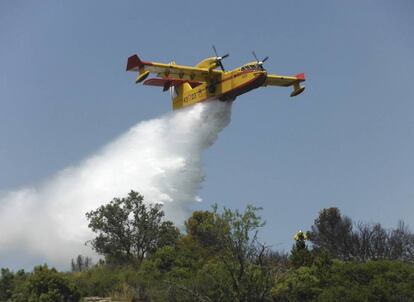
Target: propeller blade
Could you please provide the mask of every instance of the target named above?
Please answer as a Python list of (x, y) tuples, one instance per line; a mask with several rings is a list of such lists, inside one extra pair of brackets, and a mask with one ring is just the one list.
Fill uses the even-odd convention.
[(222, 56), (219, 56), (217, 51), (215, 45), (212, 45), (213, 50), (215, 54), (216, 64), (221, 67), (222, 70), (225, 71), (224, 67), (221, 61), (225, 58), (229, 56), (229, 53), (226, 54)]
[(216, 56), (217, 58), (218, 56), (218, 54), (215, 46), (213, 44), (212, 47)]
[(256, 55), (255, 51), (252, 51), (252, 53), (257, 62), (259, 62), (259, 61)]
[(225, 71), (224, 67), (221, 61), (222, 60), (218, 61), (219, 66), (221, 67), (222, 71)]
[(269, 58), (269, 56), (267, 56), (261, 61), (263, 62), (267, 61)]

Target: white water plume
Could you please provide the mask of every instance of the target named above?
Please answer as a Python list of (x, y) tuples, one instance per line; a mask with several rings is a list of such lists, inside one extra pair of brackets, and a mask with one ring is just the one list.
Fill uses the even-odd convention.
[(230, 122), (231, 104), (219, 102), (207, 102), (168, 114), (160, 118), (138, 123), (125, 134), (76, 166), (65, 169), (39, 186), (26, 188), (4, 194), (0, 198), (0, 267), (7, 265), (12, 257), (16, 262), (16, 257), (44, 260), (53, 265), (67, 267), (71, 259), (79, 254), (92, 255), (92, 250), (83, 244), (94, 236), (88, 228), (85, 213), (117, 197), (125, 197), (131, 189), (142, 193), (146, 201), (163, 203), (167, 218), (181, 225), (189, 213), (188, 205), (201, 200), (196, 194), (204, 178), (202, 166), (202, 152), (215, 142), (218, 134)]

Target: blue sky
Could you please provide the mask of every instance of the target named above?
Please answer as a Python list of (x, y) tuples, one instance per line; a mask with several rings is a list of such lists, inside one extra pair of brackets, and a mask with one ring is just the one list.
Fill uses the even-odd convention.
[(230, 52), (230, 57), (223, 62), (228, 69), (252, 60), (251, 50), (255, 50), (259, 57), (270, 56), (265, 67), (271, 72), (286, 74), (307, 73), (306, 90), (301, 96), (291, 99), (289, 88), (263, 88), (239, 97), (233, 106), (232, 121), (205, 155), (206, 180), (199, 194), (205, 201), (193, 208), (208, 208), (215, 202), (230, 208), (243, 208), (248, 202), (262, 207), (267, 224), (262, 233), (263, 239), (274, 247), (287, 250), (291, 247), (293, 234), (299, 229), (308, 229), (321, 208), (335, 205), (355, 220), (379, 222), (390, 228), (401, 218), (414, 228), (414, 92), (412, 88), (414, 79), (414, 2), (408, 1), (256, 1), (243, 4), (239, 1), (150, 1), (1, 1), (0, 7), (0, 191), (4, 192), (40, 182), (62, 169), (87, 157), (140, 121), (153, 118), (171, 110), (170, 97), (156, 88), (135, 86), (133, 75), (125, 72), (126, 57), (138, 52), (143, 60), (167, 62), (173, 59), (179, 64), (193, 65), (212, 54), (212, 43), (223, 53)]

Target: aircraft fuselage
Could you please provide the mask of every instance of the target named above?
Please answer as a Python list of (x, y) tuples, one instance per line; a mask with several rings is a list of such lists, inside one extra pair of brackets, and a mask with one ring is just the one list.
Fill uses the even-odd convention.
[(203, 83), (193, 88), (189, 84), (185, 85), (180, 89), (178, 89), (177, 94), (173, 99), (173, 109), (177, 109), (185, 107), (210, 99), (218, 99), (222, 101), (232, 101), (238, 96), (261, 86), (266, 81), (267, 71), (252, 70), (246, 71), (234, 70), (236, 71), (225, 72), (220, 80), (215, 83)]

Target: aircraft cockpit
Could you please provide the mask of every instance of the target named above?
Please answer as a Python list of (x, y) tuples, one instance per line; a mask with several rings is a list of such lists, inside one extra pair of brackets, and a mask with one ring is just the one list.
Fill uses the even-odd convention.
[(247, 64), (241, 67), (240, 69), (241, 71), (256, 70), (261, 71), (265, 71), (265, 70), (261, 64), (260, 65), (256, 63), (251, 63), (253, 64)]

